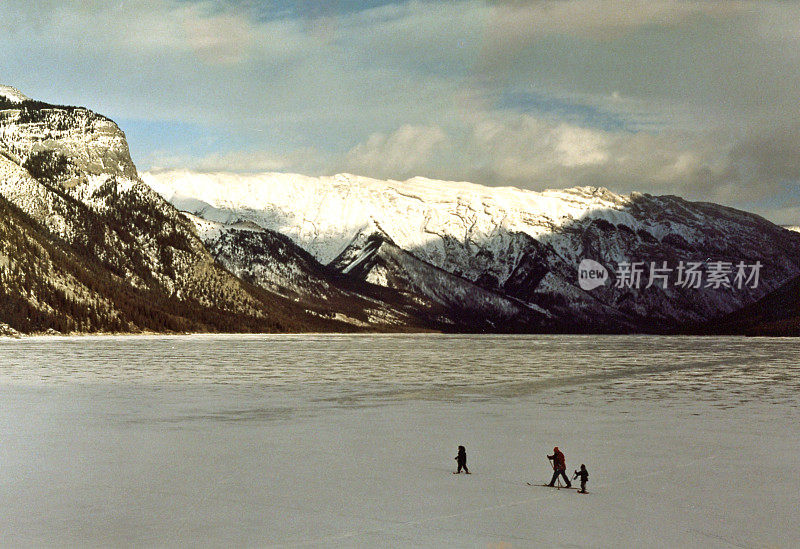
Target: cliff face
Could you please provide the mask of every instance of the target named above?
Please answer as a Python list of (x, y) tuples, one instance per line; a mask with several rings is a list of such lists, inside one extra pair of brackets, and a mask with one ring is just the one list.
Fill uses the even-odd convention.
[(39, 331), (49, 328), (65, 331), (214, 330), (237, 331), (298, 330), (337, 326), (282, 298), (241, 281), (217, 263), (198, 238), (191, 223), (139, 179), (123, 133), (111, 120), (83, 108), (51, 105), (31, 100), (7, 87), (0, 90), (0, 196), (8, 216), (4, 221), (8, 240), (1, 242), (0, 271), (6, 303), (15, 303), (4, 322), (24, 331)]

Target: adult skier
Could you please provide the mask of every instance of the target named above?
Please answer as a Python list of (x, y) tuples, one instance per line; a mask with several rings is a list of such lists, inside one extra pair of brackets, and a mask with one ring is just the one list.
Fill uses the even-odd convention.
[(554, 472), (551, 481), (548, 486), (553, 487), (560, 475), (564, 478), (567, 488), (571, 488), (571, 483), (565, 472), (566, 470), (565, 457), (558, 447), (554, 447), (553, 454), (547, 457), (551, 460)]

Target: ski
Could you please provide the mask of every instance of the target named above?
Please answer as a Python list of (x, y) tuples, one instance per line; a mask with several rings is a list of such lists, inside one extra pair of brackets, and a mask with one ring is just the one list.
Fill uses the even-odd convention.
[(529, 482), (525, 482), (528, 486), (541, 487), (545, 487), (557, 489), (565, 489), (576, 490), (578, 489), (574, 486), (567, 487), (565, 486), (557, 487), (559, 486), (551, 486), (548, 484), (533, 484)]

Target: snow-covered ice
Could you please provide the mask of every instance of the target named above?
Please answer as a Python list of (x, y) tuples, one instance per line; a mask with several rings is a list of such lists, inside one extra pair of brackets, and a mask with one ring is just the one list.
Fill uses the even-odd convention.
[[(6, 545), (174, 546), (515, 547), (795, 547), (800, 541), (800, 435), (796, 424), (799, 400), (795, 342), (785, 339), (615, 337), (334, 336), (88, 338), (32, 338), (0, 342), (0, 530)], [(555, 444), (565, 451), (569, 471), (587, 463), (590, 495), (524, 485), (549, 480), (547, 455)], [(453, 475), (457, 445), (466, 445), (471, 476)]]

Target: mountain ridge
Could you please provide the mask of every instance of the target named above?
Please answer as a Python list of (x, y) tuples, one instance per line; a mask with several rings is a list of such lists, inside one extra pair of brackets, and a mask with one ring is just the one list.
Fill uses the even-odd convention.
[[(5, 304), (0, 310), (2, 332), (282, 331), (633, 332), (673, 333), (737, 313), (775, 293), (800, 274), (800, 236), (753, 214), (710, 203), (637, 193), (622, 195), (594, 186), (542, 191), (415, 178), (406, 181), (380, 180), (345, 173), (322, 178), (292, 174), (204, 174), (183, 170), (137, 173), (123, 131), (112, 120), (83, 107), (53, 105), (31, 99), (14, 88), (0, 85), (0, 209), (6, 214), (0, 225), (0, 277)], [(698, 275), (709, 277), (723, 265), (759, 265), (760, 277), (755, 284), (679, 286), (672, 268), (660, 287), (653, 279), (654, 265), (682, 265), (695, 263)], [(609, 276), (605, 283), (587, 290), (578, 280), (578, 266), (587, 259)], [(621, 266), (627, 263), (650, 264), (650, 281), (645, 287), (626, 285)]]
[[(360, 235), (378, 231), (405, 253), (487, 290), (545, 310), (557, 325), (606, 331), (670, 331), (685, 323), (703, 322), (756, 301), (800, 273), (800, 235), (789, 232), (754, 214), (706, 202), (689, 202), (679, 197), (642, 194), (619, 195), (601, 187), (580, 187), (539, 192), (415, 178), (405, 181), (381, 180), (344, 174), (319, 177), (277, 173), (255, 174), (194, 173), (180, 170), (143, 174), (143, 179), (180, 209), (223, 224), (246, 222), (284, 234), (322, 263), (331, 265)], [(610, 271), (625, 261), (670, 262), (674, 268), (682, 261), (702, 262), (704, 273), (710, 261), (731, 264), (760, 262), (764, 268), (757, 288), (648, 288), (641, 291), (607, 285), (589, 293), (578, 286), (577, 267), (586, 258), (598, 261)], [(358, 271), (364, 280), (386, 279), (386, 275)], [(353, 270), (339, 261), (338, 268), (344, 273)]]

